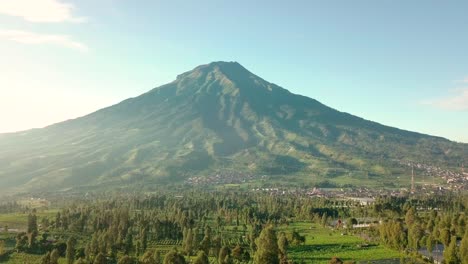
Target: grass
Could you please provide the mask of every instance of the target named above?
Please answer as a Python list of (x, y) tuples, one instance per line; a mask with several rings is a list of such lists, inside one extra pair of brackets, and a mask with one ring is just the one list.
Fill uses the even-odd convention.
[(393, 258), (398, 258), (402, 255), (397, 251), (392, 250), (379, 245), (375, 245), (367, 247), (360, 247), (360, 245), (365, 244), (365, 240), (357, 236), (351, 235), (342, 235), (342, 231), (329, 229), (316, 224), (302, 222), (290, 224), (286, 231), (290, 231), (295, 230), (306, 237), (306, 242), (304, 245), (292, 246), (288, 250), (290, 258), (296, 261), (304, 260), (308, 263), (328, 263), (331, 258), (336, 256), (344, 260), (364, 261), (375, 260), (379, 260)]
[[(18, 213), (0, 214), (0, 230), (3, 231), (4, 226), (8, 226), (8, 228), (22, 229), (26, 229), (27, 228), (27, 224), (29, 212), (24, 212), (26, 213)], [(46, 217), (51, 217), (55, 216), (58, 211), (59, 210), (46, 210), (44, 211), (39, 211), (36, 213), (38, 221), (39, 222), (41, 218)]]

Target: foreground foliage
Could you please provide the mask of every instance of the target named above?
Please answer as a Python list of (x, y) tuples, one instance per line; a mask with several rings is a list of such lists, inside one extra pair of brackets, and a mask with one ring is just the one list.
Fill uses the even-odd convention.
[[(419, 250), (427, 247), (430, 259), (435, 244), (439, 243), (445, 246), (444, 256), (447, 263), (463, 263), (467, 258), (466, 246), (468, 242), (466, 213), (467, 197), (462, 195), (450, 196), (409, 198), (379, 197), (372, 206), (363, 206), (357, 202), (334, 199), (314, 198), (299, 194), (284, 194), (257, 192), (237, 192), (233, 191), (205, 192), (194, 190), (146, 195), (107, 195), (74, 199), (65, 203), (59, 211), (44, 211), (30, 210), (23, 221), (25, 208), (18, 206), (15, 213), (0, 215), (0, 223), (5, 219), (10, 223), (16, 214), (25, 229), (17, 233), (3, 232), (0, 237), (0, 262), (13, 263), (69, 264), (78, 263), (158, 264), (163, 263), (216, 263), (220, 264), (243, 263), (269, 264), (302, 263), (349, 263), (353, 261), (406, 258), (416, 263), (423, 260)], [(365, 228), (355, 229), (352, 225), (358, 223), (368, 223)]]

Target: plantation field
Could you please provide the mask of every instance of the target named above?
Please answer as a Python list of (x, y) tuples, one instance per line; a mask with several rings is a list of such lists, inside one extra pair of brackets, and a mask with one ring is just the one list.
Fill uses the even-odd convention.
[[(328, 227), (324, 227), (316, 223), (304, 222), (294, 222), (286, 226), (283, 225), (277, 228), (277, 234), (284, 232), (290, 235), (295, 229), (300, 235), (305, 236), (305, 243), (301, 245), (290, 245), (288, 252), (288, 258), (294, 261), (294, 263), (328, 263), (331, 258), (335, 256), (343, 260), (351, 260), (358, 262), (376, 261), (393, 258), (399, 259), (402, 255), (397, 251), (392, 250), (380, 245), (376, 245), (372, 244), (368, 245), (364, 239), (356, 235), (348, 234), (343, 230), (334, 230)], [(248, 245), (243, 237), (250, 231), (249, 228), (245, 230), (242, 226), (229, 225), (224, 227), (221, 233), (223, 244), (229, 245), (232, 248), (238, 244), (248, 249)], [(0, 226), (8, 225), (9, 228), (17, 228), (26, 230), (28, 214), (20, 213), (14, 214), (0, 214)], [(177, 240), (165, 239), (158, 241), (151, 241), (148, 246), (151, 250), (159, 250), (163, 256), (173, 248), (175, 247), (182, 251), (182, 240)], [(19, 263), (40, 263), (40, 255), (21, 253), (13, 253), (6, 259), (0, 260), (1, 263), (6, 263), (10, 264)], [(5, 249), (10, 250), (14, 248), (14, 233), (5, 234), (0, 231), (0, 239), (5, 241)], [(37, 213), (39, 219), (45, 216), (53, 218), (57, 212), (56, 210), (50, 210)], [(86, 234), (73, 234), (82, 244), (86, 239)], [(210, 259), (214, 264), (215, 258), (211, 255)], [(51, 232), (51, 234), (60, 235), (60, 232)], [(60, 263), (64, 263), (65, 259), (62, 259)]]
[[(12, 253), (6, 260), (6, 262), (0, 261), (1, 263), (10, 264), (40, 264), (41, 262), (41, 255), (36, 255), (24, 253)], [(64, 258), (60, 258), (59, 260), (59, 264), (64, 264), (66, 263), (66, 259)]]
[(379, 245), (372, 245), (368, 247), (359, 247), (366, 243), (362, 238), (352, 235), (342, 235), (342, 231), (338, 230), (332, 230), (326, 227), (323, 227), (317, 224), (305, 223), (293, 223), (282, 230), (288, 232), (295, 230), (306, 237), (306, 241), (304, 245), (290, 246), (288, 253), (290, 258), (296, 261), (304, 260), (307, 263), (328, 263), (331, 258), (336, 256), (344, 260), (364, 261), (375, 260), (379, 260), (393, 258), (398, 258), (402, 255), (397, 251), (392, 250)]
[[(28, 214), (30, 213), (28, 212), (24, 213), (18, 213), (0, 214), (0, 231), (3, 231), (4, 226), (8, 226), (9, 229), (16, 229), (25, 230), (27, 226)], [(43, 211), (38, 211), (36, 214), (39, 220), (43, 217), (47, 217), (52, 218), (55, 216), (58, 211), (59, 210), (47, 210)]]
[[(290, 245), (288, 252), (288, 257), (298, 263), (304, 262), (307, 263), (327, 264), (332, 257), (336, 256), (344, 260), (353, 260), (357, 262), (377, 261), (392, 258), (398, 259), (402, 256), (399, 252), (386, 248), (380, 245), (371, 245), (368, 247), (360, 247), (361, 245), (366, 244), (366, 240), (354, 235), (342, 235), (343, 230), (334, 230), (314, 223), (298, 222), (292, 223), (288, 226), (278, 228), (278, 233), (283, 231), (289, 233), (295, 230), (306, 238), (304, 245)], [(40, 263), (40, 256), (23, 253), (13, 253), (6, 261), (7, 264), (23, 263), (30, 264)], [(149, 247), (154, 250), (159, 249), (163, 255), (171, 249), (175, 247), (182, 251), (179, 241), (158, 241), (158, 243), (150, 243)], [(229, 228), (225, 231), (225, 235), (237, 236), (242, 231), (235, 231)], [(210, 261), (214, 262), (216, 258), (210, 257)], [(61, 259), (60, 263), (65, 263), (65, 259)]]

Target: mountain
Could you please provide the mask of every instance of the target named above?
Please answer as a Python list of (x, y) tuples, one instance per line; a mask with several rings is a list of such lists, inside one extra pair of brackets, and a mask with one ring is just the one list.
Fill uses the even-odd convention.
[(398, 176), (408, 172), (401, 162), (410, 160), (454, 169), (462, 162), (468, 163), (468, 144), (455, 143), (445, 139), (389, 127), (332, 109), (313, 99), (292, 93), (255, 75), (236, 62), (214, 62), (196, 68), (180, 75), (172, 82), (83, 117), (56, 124), (45, 128), (0, 135), (0, 189), (17, 189), (26, 190), (55, 189), (85, 186), (121, 186), (179, 181), (191, 176), (200, 176), (230, 170), (258, 175), (266, 175), (291, 182), (330, 180), (339, 184), (346, 183), (361, 185), (395, 183)]

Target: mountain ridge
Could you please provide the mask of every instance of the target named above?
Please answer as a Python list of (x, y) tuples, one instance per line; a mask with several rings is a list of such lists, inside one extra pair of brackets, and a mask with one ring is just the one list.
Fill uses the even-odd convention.
[(446, 139), (390, 127), (330, 108), (314, 99), (292, 93), (255, 75), (236, 62), (212, 62), (178, 75), (176, 80), (142, 94), (76, 119), (72, 119), (43, 128), (0, 136), (0, 186), (40, 189), (52, 182), (58, 188), (88, 185), (100, 185), (112, 182), (127, 184), (142, 182), (159, 182), (163, 179), (170, 180), (181, 180), (190, 175), (206, 175), (227, 166), (237, 170), (270, 175), (313, 175), (317, 179), (328, 179), (324, 170), (335, 167), (344, 175), (353, 171), (370, 172), (379, 176), (375, 180), (392, 181), (384, 178), (404, 173), (404, 169), (396, 167), (390, 160), (428, 160), (451, 168), (461, 161), (466, 161), (467, 153), (466, 145), (452, 142)]

